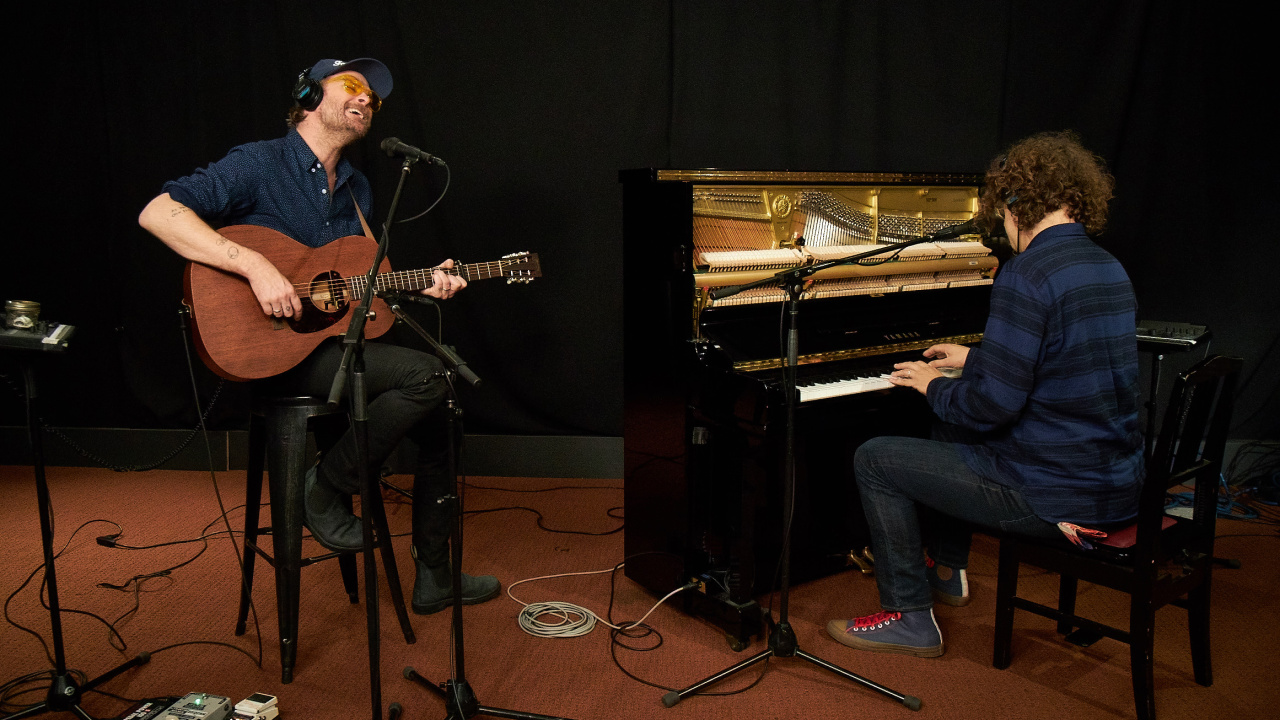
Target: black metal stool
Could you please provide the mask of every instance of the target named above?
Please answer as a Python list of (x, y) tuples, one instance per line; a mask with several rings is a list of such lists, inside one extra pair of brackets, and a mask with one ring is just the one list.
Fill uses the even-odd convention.
[[(270, 397), (256, 401), (250, 426), (244, 538), (244, 579), (235, 635), (244, 635), (254, 572), (255, 558), (260, 555), (275, 568), (282, 676), (282, 683), (291, 683), (297, 654), (300, 572), (302, 567), (327, 559), (338, 558), (345, 587), (352, 603), (358, 603), (358, 592), (355, 553), (335, 552), (302, 558), (302, 546), (304, 507), (304, 474), (313, 461), (307, 450), (307, 436), (314, 419), (346, 413), (318, 397)], [(407, 643), (412, 644), (416, 639), (409, 620), (391, 546), (385, 510), (380, 501), (362, 512), (371, 512), (394, 605)], [(268, 472), (271, 506), (271, 526), (259, 527), (263, 466)], [(257, 536), (262, 533), (271, 533), (273, 545), (270, 554), (258, 545)]]

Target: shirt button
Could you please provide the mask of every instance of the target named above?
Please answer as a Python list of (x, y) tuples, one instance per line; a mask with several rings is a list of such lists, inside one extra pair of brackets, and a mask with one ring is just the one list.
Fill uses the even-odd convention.
[(327, 194), (327, 189), (323, 189), (321, 190), (322, 194)]

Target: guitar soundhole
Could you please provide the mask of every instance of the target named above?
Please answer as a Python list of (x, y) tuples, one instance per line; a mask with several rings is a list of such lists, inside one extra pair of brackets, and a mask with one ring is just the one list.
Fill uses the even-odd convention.
[(325, 329), (339, 322), (347, 313), (349, 306), (348, 290), (342, 278), (337, 272), (330, 271), (316, 276), (310, 283), (307, 294), (302, 297), (303, 309), (301, 317), (292, 321), (291, 325), (296, 332), (309, 333)]

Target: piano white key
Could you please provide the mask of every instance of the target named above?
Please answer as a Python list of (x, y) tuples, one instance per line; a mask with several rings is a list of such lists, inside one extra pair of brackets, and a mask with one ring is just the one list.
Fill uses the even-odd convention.
[(798, 386), (798, 393), (801, 402), (852, 395), (895, 387), (887, 378), (887, 374), (872, 378), (860, 378), (851, 380)]

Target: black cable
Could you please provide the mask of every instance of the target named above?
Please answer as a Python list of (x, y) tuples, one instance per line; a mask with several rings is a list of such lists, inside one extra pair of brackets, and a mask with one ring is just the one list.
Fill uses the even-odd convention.
[[(118, 590), (126, 593), (132, 585), (134, 594), (134, 605), (114, 621), (109, 621), (93, 612), (72, 608), (62, 607), (61, 612), (84, 615), (99, 621), (110, 631), (109, 642), (113, 648), (124, 653), (128, 648), (128, 644), (116, 627), (127, 618), (135, 614), (140, 609), (140, 595), (143, 582), (150, 579), (169, 578), (174, 571), (193, 562), (201, 556), (208, 548), (206, 539), (203, 547), (194, 555), (181, 563), (162, 570), (137, 575), (120, 584), (102, 582), (97, 584), (98, 588)], [(53, 611), (45, 598), (44, 586), (42, 582), (41, 605), (51, 612)]]
[[(623, 530), (625, 526), (621, 525), (613, 530), (601, 532), (593, 532), (573, 530), (564, 530), (547, 527), (543, 522), (544, 518), (540, 511), (533, 508), (522, 506), (508, 506), (481, 510), (465, 511), (463, 515), (475, 515), (512, 510), (519, 510), (534, 513), (537, 517), (536, 522), (538, 527), (545, 531), (553, 533), (593, 536), (603, 536), (615, 534)], [(613, 510), (621, 508), (610, 508), (607, 514), (614, 518), (618, 517), (611, 514)]]
[[(55, 678), (53, 668), (45, 670), (32, 672), (9, 680), (0, 685), (0, 713), (15, 714), (35, 707), (45, 702), (50, 687)], [(72, 678), (78, 687), (88, 682), (88, 676), (81, 671), (69, 668), (66, 673)], [(39, 701), (23, 704), (15, 702), (17, 698), (39, 692)], [(23, 687), (29, 685), (33, 687)]]
[[(543, 516), (539, 510), (525, 506), (505, 506), (479, 510), (463, 511), (463, 516), (477, 515), (510, 510), (521, 510), (534, 513), (537, 517), (536, 522), (539, 528), (548, 532), (562, 534), (573, 534), (593, 536), (601, 536), (615, 534), (623, 530), (625, 526), (602, 532), (595, 532), (555, 529), (545, 525)], [(463, 490), (468, 487), (480, 489), (526, 493), (547, 492), (552, 490), (573, 489), (606, 489), (617, 490), (622, 489), (612, 486), (563, 486), (538, 490), (509, 490), (497, 487), (475, 485), (464, 480), (464, 476), (459, 474), (459, 483)], [(412, 492), (404, 489), (387, 480), (385, 476), (381, 480), (382, 486), (394, 493), (406, 498), (412, 499)], [(614, 506), (606, 510), (606, 515), (611, 518), (621, 520), (625, 519), (614, 512), (623, 510), (623, 506)], [(405, 535), (401, 534), (392, 537)]]
[[(27, 577), (6, 599), (4, 606), (4, 618), (12, 626), (33, 636), (41, 643), (49, 663), (52, 666), (56, 664), (47, 643), (41, 634), (36, 631), (22, 625), (12, 618), (9, 612), (9, 607), (14, 598), (29, 584), (36, 574), (46, 567), (42, 561), (31, 572)], [(96, 519), (85, 522), (74, 531), (60, 550), (53, 555), (55, 562), (69, 546), (71, 542), (80, 531), (89, 525), (100, 522), (107, 522), (115, 525), (111, 521)], [(43, 577), (40, 589), (40, 599), (41, 605), (47, 608), (48, 606), (44, 599), (46, 585)], [(104, 622), (103, 618), (96, 618)]]
[[(615, 665), (624, 675), (644, 685), (666, 691), (676, 691), (680, 689), (665, 686), (643, 679), (626, 669), (618, 658), (617, 653), (618, 646), (633, 652), (651, 652), (661, 647), (664, 641), (660, 632), (648, 624), (635, 624), (620, 620), (616, 621), (611, 617), (615, 596), (617, 571), (627, 562), (637, 557), (650, 554), (671, 555), (671, 553), (654, 551), (642, 553), (627, 557), (623, 562), (615, 565), (610, 576), (610, 593), (606, 613), (606, 621), (613, 626), (610, 630), (610, 655)], [(759, 673), (751, 683), (739, 689), (717, 692), (701, 692), (694, 695), (713, 697), (739, 694), (756, 686), (763, 678), (769, 663), (767, 657)], [(656, 643), (649, 647), (637, 647), (621, 641), (619, 636), (635, 640), (651, 636), (656, 636)]]
[(183, 451), (203, 428), (206, 419), (216, 403), (225, 384), (225, 379), (221, 379), (212, 395), (208, 406), (200, 417), (196, 426), (171, 450), (157, 460), (139, 465), (125, 465), (117, 464), (98, 455), (75, 442), (60, 429), (49, 426), (42, 418), (37, 419), (43, 431), (57, 438), (83, 457), (102, 467), (118, 472), (148, 471), (162, 466)]
[[(408, 218), (396, 221), (396, 225), (410, 222), (418, 219), (424, 216), (436, 207), (447, 193), (451, 183), (451, 171), (447, 163), (443, 163), (446, 173), (446, 182), (444, 187), (435, 201), (422, 212)], [(385, 231), (385, 223), (384, 225), (384, 233)]]
[[(248, 600), (250, 612), (252, 616), (258, 649), (256, 664), (258, 668), (262, 667), (263, 652), (262, 635), (255, 603), (249, 590), (249, 580), (245, 571), (243, 555), (239, 546), (235, 540), (235, 535), (228, 518), (228, 510), (223, 500), (214, 469), (213, 453), (205, 421), (209, 408), (199, 415), (199, 428), (204, 442), (212, 486), (220, 511), (220, 516), (225, 526), (240, 573), (242, 591)], [(197, 411), (200, 409), (197, 383), (186, 324), (186, 307), (179, 314), (183, 340), (183, 346), (187, 367)], [(209, 404), (211, 409), (216, 394)], [(220, 382), (218, 389), (223, 388)]]

